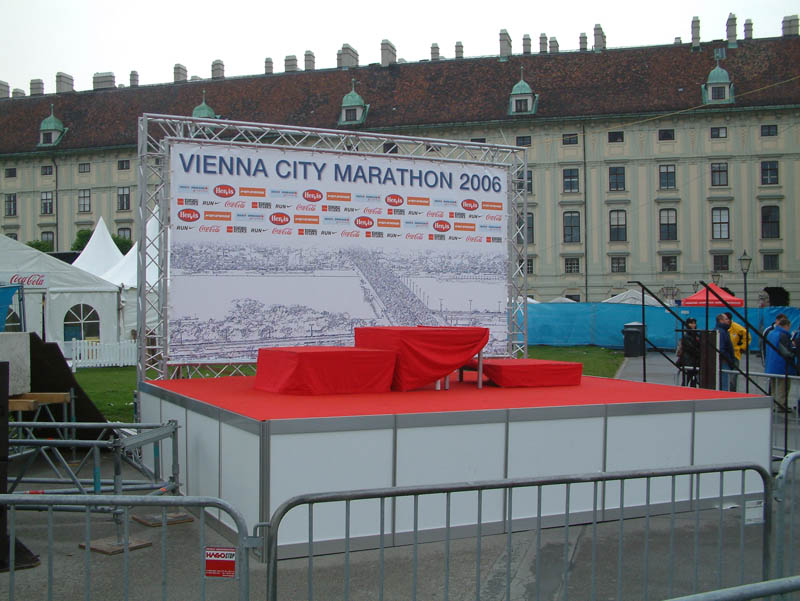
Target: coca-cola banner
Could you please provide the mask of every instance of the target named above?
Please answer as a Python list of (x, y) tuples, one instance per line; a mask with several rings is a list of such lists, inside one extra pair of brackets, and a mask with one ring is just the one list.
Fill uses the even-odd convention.
[(27, 288), (46, 288), (46, 279), (45, 274), (39, 273), (13, 273), (9, 279), (9, 284), (20, 284)]
[(296, 149), (252, 148), (176, 143), (171, 148), (170, 274), (169, 289), (169, 357), (171, 362), (254, 361), (260, 346), (352, 344), (354, 327), (369, 325), (480, 325), (491, 329), (489, 353), (505, 353), (508, 333), (506, 313), (508, 266), (508, 176), (505, 169), (485, 165), (394, 157), (371, 157)]

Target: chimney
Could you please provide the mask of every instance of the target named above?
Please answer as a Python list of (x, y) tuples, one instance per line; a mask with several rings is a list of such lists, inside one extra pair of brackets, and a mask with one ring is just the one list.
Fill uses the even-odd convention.
[(202, 79), (200, 76), (194, 75), (190, 77), (190, 81), (201, 81)]
[(267, 57), (266, 59), (265, 57), (264, 68), (264, 73), (267, 74), (273, 74), (273, 62), (271, 58)]
[(113, 72), (104, 72), (102, 73), (94, 73), (93, 78), (93, 89), (96, 90), (101, 89), (112, 88), (116, 87), (115, 82), (115, 77)]
[(224, 64), (222, 60), (218, 59), (212, 62), (211, 72), (212, 74), (212, 79), (220, 79), (224, 78)]
[(751, 40), (753, 37), (753, 23), (751, 19), (746, 19), (744, 27), (744, 40)]
[(785, 36), (797, 35), (800, 33), (798, 30), (798, 15), (790, 15), (784, 17), (782, 21), (782, 35)]
[(440, 59), (439, 48), (437, 43), (433, 43), (431, 46), (431, 60), (433, 61), (437, 61)]
[(542, 53), (547, 53), (547, 45), (548, 41), (546, 33), (541, 33), (540, 35), (539, 42), (540, 48), (539, 52)]
[(692, 36), (692, 46), (693, 50), (698, 50), (700, 47), (700, 21), (698, 16), (694, 16), (692, 20), (691, 28)]
[(56, 93), (69, 92), (74, 91), (74, 82), (73, 77), (65, 73), (61, 72), (57, 72), (56, 77)]
[(44, 95), (44, 85), (42, 79), (31, 79), (30, 82), (30, 96), (39, 95)]
[(523, 54), (531, 54), (531, 38), (529, 34), (525, 34), (523, 37), (523, 43), (522, 41), (523, 50)]
[(587, 51), (587, 36), (585, 32), (580, 34), (579, 41), (579, 45), (580, 51)]
[(343, 64), (343, 53), (341, 49), (340, 48), (337, 52), (337, 68), (342, 68)]
[(397, 62), (397, 55), (396, 48), (388, 39), (383, 39), (381, 43), (381, 66), (385, 67)]
[(558, 53), (559, 51), (559, 45), (556, 37), (551, 37), (549, 43), (549, 52), (552, 53)]
[(675, 37), (674, 40), (674, 44), (676, 45), (680, 45), (682, 44), (682, 40), (681, 37)]
[(500, 49), (499, 56), (506, 57), (512, 55), (512, 47), (511, 38), (507, 30), (503, 29), (499, 33)]
[(8, 83), (4, 81), (0, 81), (0, 99), (7, 98), (9, 97), (9, 85)]
[(457, 41), (455, 47), (455, 58), (458, 59), (463, 59), (463, 45), (461, 41)]
[(137, 71), (134, 70), (130, 72), (129, 81), (130, 88), (131, 87), (138, 87), (139, 83), (139, 75)]
[(285, 72), (296, 72), (298, 69), (298, 63), (296, 55), (289, 55), (285, 57)]
[(737, 48), (737, 41), (736, 32), (737, 20), (735, 14), (730, 13), (726, 23), (726, 33), (728, 48)]
[(341, 67), (347, 68), (350, 67), (357, 67), (359, 63), (359, 59), (358, 52), (350, 45), (345, 43), (342, 47), (341, 54)]
[(24, 90), (18, 88), (14, 88), (12, 92), (12, 98), (20, 98), (25, 97), (25, 93)]
[(174, 82), (182, 82), (187, 81), (187, 69), (184, 65), (180, 64), (175, 64), (173, 72), (174, 72)]
[(606, 39), (601, 24), (596, 24), (594, 28), (594, 51), (601, 51), (606, 49)]
[(315, 71), (315, 56), (313, 52), (307, 49), (304, 56), (304, 69), (307, 71)]

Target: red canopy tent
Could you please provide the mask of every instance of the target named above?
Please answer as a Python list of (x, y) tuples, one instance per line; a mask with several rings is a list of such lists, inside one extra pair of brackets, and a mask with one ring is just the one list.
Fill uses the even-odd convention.
[(681, 301), (681, 306), (706, 306), (721, 307), (725, 305), (710, 290), (714, 291), (731, 306), (736, 307), (744, 306), (744, 300), (728, 293), (716, 285), (712, 283), (708, 285), (710, 289), (708, 293), (704, 287)]

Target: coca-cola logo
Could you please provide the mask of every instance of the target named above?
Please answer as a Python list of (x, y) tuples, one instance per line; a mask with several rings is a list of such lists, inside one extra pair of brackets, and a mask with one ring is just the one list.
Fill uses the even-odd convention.
[(10, 284), (20, 284), (24, 286), (44, 286), (45, 280), (45, 276), (42, 274), (33, 274), (27, 275), (13, 274), (10, 279)]
[(285, 213), (273, 213), (270, 217), (270, 222), (276, 225), (287, 225), (290, 221), (290, 216)]
[(483, 242), (483, 237), (479, 235), (475, 236), (469, 236), (469, 234), (466, 238), (467, 243), (468, 242)]
[(343, 230), (341, 233), (341, 237), (356, 238), (360, 237), (360, 232), (352, 230)]
[(365, 207), (363, 211), (365, 215), (366, 214), (377, 215), (381, 215), (383, 214), (383, 210), (382, 208), (372, 207)]
[(451, 224), (447, 221), (442, 220), (438, 220), (433, 223), (433, 227), (436, 231), (441, 232), (448, 232), (451, 228)]
[(374, 221), (372, 218), (365, 216), (361, 216), (356, 218), (354, 222), (356, 226), (362, 229), (368, 229), (374, 226)]
[(292, 231), (292, 228), (273, 228), (272, 233), (274, 235), (291, 235)]
[(192, 222), (196, 221), (200, 219), (200, 214), (198, 210), (192, 209), (182, 209), (177, 214), (179, 219), (186, 222)]
[(314, 212), (316, 211), (316, 205), (298, 203), (295, 207), (296, 212), (297, 211)]
[(221, 231), (221, 226), (217, 225), (202, 225), (198, 228), (200, 232), (217, 232), (217, 233)]
[(306, 200), (310, 202), (317, 202), (323, 199), (323, 195), (320, 191), (313, 189), (308, 190), (304, 191), (302, 197)]
[(421, 240), (424, 238), (423, 237), (422, 233), (407, 233), (406, 235), (406, 239), (413, 240)]
[(399, 195), (395, 194), (389, 194), (385, 199), (386, 204), (393, 207), (397, 207), (403, 205), (404, 201), (403, 197)]
[(487, 214), (485, 217), (487, 221), (493, 221), (497, 222), (501, 221), (502, 217), (498, 215)]
[(427, 217), (440, 218), (444, 217), (444, 212), (442, 211), (433, 211), (433, 210), (427, 212)]
[(214, 194), (222, 198), (227, 198), (231, 197), (235, 194), (235, 190), (232, 186), (228, 185), (219, 185), (214, 188)]
[(226, 201), (225, 203), (225, 207), (232, 208), (245, 208), (246, 205), (244, 200), (240, 200), (236, 201)]
[(476, 210), (479, 206), (478, 202), (473, 199), (464, 199), (461, 203), (461, 207), (466, 210), (471, 211)]

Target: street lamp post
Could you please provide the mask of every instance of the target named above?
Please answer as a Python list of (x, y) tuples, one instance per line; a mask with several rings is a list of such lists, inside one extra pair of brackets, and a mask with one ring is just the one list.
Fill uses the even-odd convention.
[(743, 253), (739, 258), (740, 267), (743, 275), (744, 291), (744, 313), (746, 333), (745, 341), (746, 343), (746, 392), (749, 392), (749, 386), (750, 380), (749, 375), (750, 371), (749, 367), (750, 359), (749, 361), (750, 353), (749, 346), (750, 336), (749, 332), (748, 309), (747, 286), (747, 276), (751, 265), (752, 259), (747, 253), (745, 249)]

